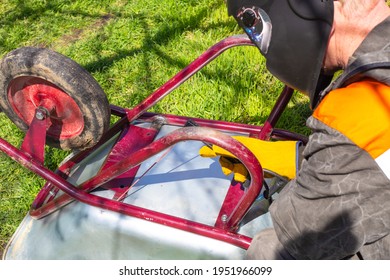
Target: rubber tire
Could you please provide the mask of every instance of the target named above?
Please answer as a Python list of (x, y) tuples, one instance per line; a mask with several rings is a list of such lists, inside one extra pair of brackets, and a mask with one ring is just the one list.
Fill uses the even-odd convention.
[(27, 132), (29, 125), (15, 113), (8, 98), (8, 87), (13, 79), (23, 76), (28, 76), (40, 78), (50, 82), (60, 89), (66, 94), (70, 96), (80, 109), (84, 122), (84, 126), (82, 130), (79, 134), (66, 139), (60, 139), (48, 135), (46, 141), (48, 145), (65, 150), (83, 150), (91, 147), (95, 145), (110, 125), (110, 109), (108, 100), (103, 90), (91, 74), (74, 61), (67, 57), (51, 50), (44, 48), (24, 47), (12, 51), (3, 57), (0, 63), (0, 109), (22, 130)]

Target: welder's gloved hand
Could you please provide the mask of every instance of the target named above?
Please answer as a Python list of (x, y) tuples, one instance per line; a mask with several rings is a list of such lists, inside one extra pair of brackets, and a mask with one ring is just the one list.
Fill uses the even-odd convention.
[[(259, 161), (263, 169), (269, 170), (289, 179), (295, 178), (298, 167), (298, 147), (300, 146), (300, 142), (296, 141), (265, 141), (253, 138), (242, 136), (234, 136), (234, 138), (240, 142), (250, 150), (256, 157)], [(219, 161), (221, 165), (223, 173), (227, 176), (234, 172), (234, 179), (240, 182), (244, 182), (248, 175), (248, 171), (240, 161), (228, 151), (213, 144), (212, 147), (204, 146), (200, 149), (199, 154), (204, 157), (213, 157), (220, 156)]]

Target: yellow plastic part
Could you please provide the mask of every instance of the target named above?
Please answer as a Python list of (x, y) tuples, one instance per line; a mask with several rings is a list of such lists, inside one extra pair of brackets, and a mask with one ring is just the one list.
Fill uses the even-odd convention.
[[(297, 141), (265, 141), (253, 138), (242, 136), (234, 136), (234, 138), (240, 142), (245, 146), (256, 156), (263, 168), (276, 173), (289, 179), (295, 178), (297, 169)], [(238, 162), (236, 157), (228, 151), (217, 146), (213, 145), (212, 148), (204, 146), (200, 149), (199, 154), (204, 157), (213, 157), (220, 156), (219, 161), (221, 165), (223, 173), (227, 175), (234, 173), (234, 179), (240, 182), (244, 182), (248, 176), (248, 172), (242, 163)]]

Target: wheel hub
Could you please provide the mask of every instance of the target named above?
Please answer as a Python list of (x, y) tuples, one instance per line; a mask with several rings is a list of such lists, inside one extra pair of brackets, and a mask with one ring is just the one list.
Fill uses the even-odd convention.
[(46, 80), (37, 77), (27, 76), (24, 76), (13, 79), (10, 83), (8, 89), (8, 100), (14, 111), (29, 127), (34, 117), (38, 107), (42, 108), (48, 112), (49, 114), (47, 135), (61, 140), (71, 138), (77, 136), (83, 131), (84, 125), (84, 120), (80, 109), (76, 102), (67, 94), (63, 90)]

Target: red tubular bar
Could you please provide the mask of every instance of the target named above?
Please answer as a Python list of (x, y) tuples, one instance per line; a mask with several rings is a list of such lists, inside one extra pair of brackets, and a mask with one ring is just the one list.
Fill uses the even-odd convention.
[[(123, 117), (123, 118), (116, 122), (94, 147), (80, 152), (76, 154), (58, 167), (58, 169), (54, 172), (62, 177), (62, 178), (67, 179), (70, 172), (73, 167), (87, 157), (94, 151), (103, 145), (107, 141), (117, 133), (119, 133), (124, 127), (127, 123), (128, 125), (127, 118)], [(33, 209), (40, 208), (50, 194), (53, 193), (52, 198), (55, 196), (58, 190), (51, 182), (46, 182), (42, 188), (37, 195), (32, 204)]]
[(249, 46), (253, 46), (253, 44), (250, 40), (247, 35), (239, 35), (235, 36), (232, 36), (225, 39), (214, 45), (206, 51), (162, 86), (155, 91), (142, 102), (133, 108), (126, 111), (127, 116), (130, 122), (136, 119), (154, 105), (160, 100), (180, 85), (205, 66), (226, 50), (233, 47), (246, 45)]
[[(223, 148), (227, 149), (241, 160), (247, 168), (251, 177), (251, 183), (247, 192), (234, 210), (228, 218), (225, 227), (231, 230), (237, 226), (241, 219), (260, 192), (262, 185), (262, 169), (257, 159), (247, 148), (231, 137), (217, 131), (211, 129), (199, 127), (186, 127), (177, 130), (153, 142), (144, 148), (135, 152), (129, 157), (109, 167), (104, 169), (97, 175), (79, 186), (77, 190), (81, 190), (85, 192), (89, 192), (93, 190), (112, 179), (120, 175), (154, 155), (181, 141), (192, 140), (196, 140), (206, 142), (217, 145)], [(47, 215), (70, 202), (76, 197), (72, 195), (67, 196), (63, 195), (37, 209), (32, 209), (30, 215), (36, 218), (40, 218)]]
[[(44, 163), (45, 152), (45, 148), (48, 120), (45, 112), (43, 109), (37, 108), (34, 116), (32, 120), (29, 128), (26, 134), (22, 144), (21, 149), (41, 163)], [(37, 119), (36, 115), (41, 113), (42, 119)]]
[(294, 91), (293, 89), (287, 86), (285, 86), (271, 112), (258, 135), (253, 135), (253, 137), (256, 137), (263, 140), (270, 140), (272, 134), (275, 126), (281, 115), (284, 110), (291, 99), (292, 96)]
[[(268, 134), (260, 134), (263, 129), (268, 130), (264, 126), (247, 124), (212, 120), (182, 116), (173, 115), (165, 114), (159, 114), (147, 112), (139, 117), (139, 119), (147, 122), (151, 120), (155, 116), (162, 116), (166, 120), (166, 124), (171, 125), (183, 126), (190, 120), (191, 120), (200, 126), (205, 127), (211, 128), (230, 133), (248, 133), (252, 137), (256, 137), (260, 139), (265, 140), (266, 136)], [(271, 134), (271, 138), (276, 137), (277, 139), (288, 140), (296, 140), (304, 142), (302, 143), (307, 143), (307, 137), (303, 135), (282, 129), (274, 128), (271, 123), (267, 122), (268, 126), (268, 129)], [(283, 110), (278, 107), (277, 106), (278, 110)], [(265, 138), (261, 138), (264, 136)]]
[(30, 214), (37, 219), (46, 215), (57, 209), (62, 200), (67, 203), (74, 199), (90, 205), (132, 216), (205, 236), (230, 243), (245, 249), (249, 246), (251, 238), (244, 236), (219, 228), (213, 227), (131, 205), (90, 194), (87, 192), (93, 189), (128, 170), (153, 155), (181, 141), (192, 140), (205, 141), (217, 145), (230, 151), (242, 161), (248, 170), (251, 177), (251, 183), (244, 195), (227, 219), (226, 224), (227, 229), (234, 230), (260, 192), (262, 185), (262, 168), (256, 158), (247, 148), (231, 137), (214, 130), (200, 127), (187, 127), (175, 131), (157, 140), (148, 146), (134, 153), (133, 156), (110, 167), (102, 171), (99, 175), (92, 178), (83, 184), (78, 188), (69, 183), (60, 176), (50, 171), (30, 157), (29, 155), (19, 150), (4, 140), (0, 138), (0, 150), (22, 165), (51, 183), (63, 191), (66, 195), (60, 196), (66, 199), (54, 200), (37, 209), (32, 209)]

